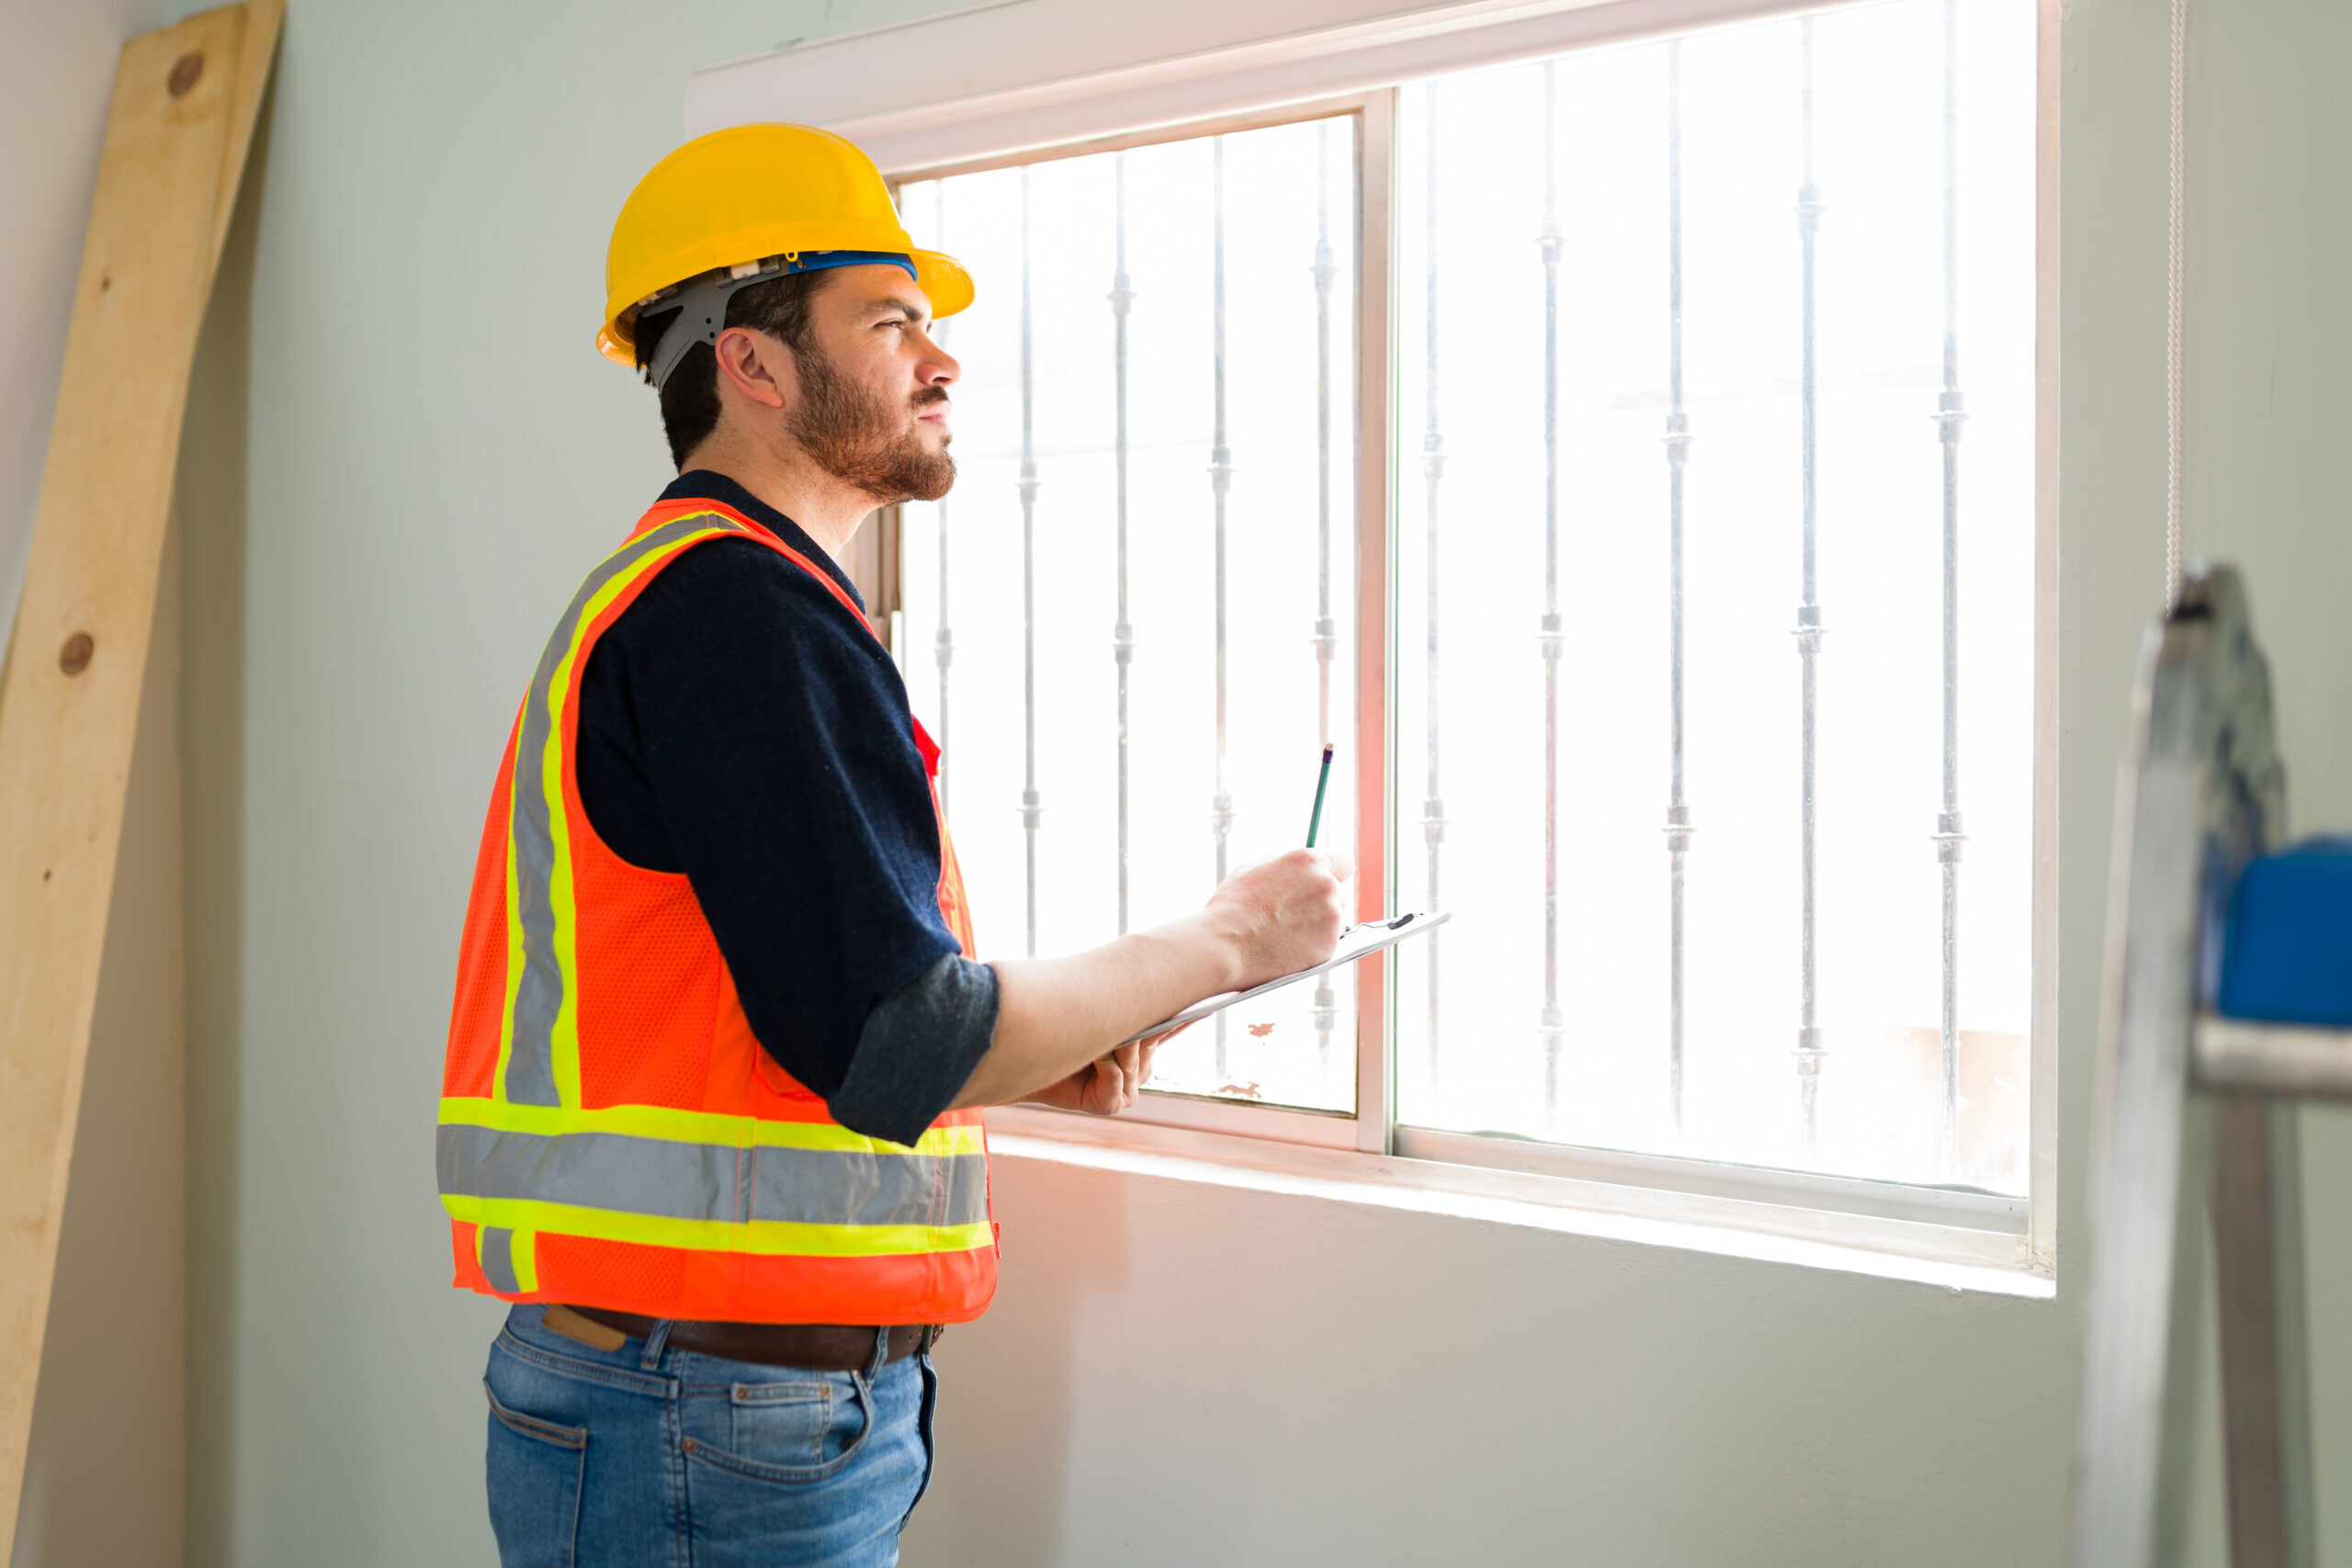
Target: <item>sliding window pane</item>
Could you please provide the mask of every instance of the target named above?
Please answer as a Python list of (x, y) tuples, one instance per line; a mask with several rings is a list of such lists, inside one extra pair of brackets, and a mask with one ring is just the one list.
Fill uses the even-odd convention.
[[(977, 304), (942, 325), (944, 343), (965, 366), (955, 395), (958, 481), (944, 502), (905, 508), (901, 552), (909, 688), (917, 712), (942, 735), (947, 803), (986, 956), (1067, 953), (1196, 909), (1225, 873), (1304, 840), (1323, 740), (1340, 749), (1318, 842), (1354, 843), (1354, 439), (1357, 120), (1342, 116), (945, 177), (904, 186), (900, 207), (920, 240), (960, 257), (978, 279)], [(1356, 1014), (1351, 976), (1299, 986), (1194, 1028), (1160, 1054), (1159, 1089), (1329, 1110), (1354, 1108)]]
[(1451, 908), (1455, 921), (1397, 963), (1399, 1115), (1413, 1125), (2022, 1192), (2027, 1179), (2033, 583), (2033, 9), (2028, 0), (1899, 0), (1407, 87), (1399, 118), (1397, 871), (1399, 905)]

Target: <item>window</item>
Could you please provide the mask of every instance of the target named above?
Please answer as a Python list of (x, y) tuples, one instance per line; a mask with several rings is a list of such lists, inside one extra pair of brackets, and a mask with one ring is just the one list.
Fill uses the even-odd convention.
[[(932, 670), (910, 657), (910, 693), (946, 748), (942, 781), (984, 944), (1003, 953), (1070, 952), (1194, 908), (1227, 869), (1304, 840), (1323, 739), (1356, 754), (1357, 115), (1324, 116), (907, 184), (899, 198), (914, 231), (989, 277), (996, 305), (944, 322), (943, 339), (967, 367), (957, 398), (957, 487), (942, 503), (906, 507), (900, 536), (902, 622), (916, 647), (929, 631)], [(1335, 972), (1329, 984), (1292, 987), (1181, 1036), (1158, 1059), (1161, 1092), (1261, 1102), (1351, 1116), (1356, 1109), (1357, 976)], [(1319, 842), (1352, 845), (1355, 794), (1344, 773), (1327, 804)]]
[(2036, 691), (2035, 17), (2030, 0), (1885, 2), (1511, 64), (1259, 115), (901, 176), (908, 225), (973, 268), (981, 296), (944, 334), (964, 364), (954, 494), (902, 512), (900, 655), (916, 708), (947, 745), (944, 784), (986, 953), (1066, 952), (1195, 908), (1224, 869), (1300, 840), (1323, 739), (1340, 748), (1325, 840), (1356, 848), (1367, 913), (1444, 907), (1453, 923), (1328, 987), (1295, 986), (1168, 1049), (1146, 1118), (1384, 1153), (1711, 1191), (1753, 1189), (1786, 1202), (1894, 1213), (2023, 1235), (2029, 1179)]

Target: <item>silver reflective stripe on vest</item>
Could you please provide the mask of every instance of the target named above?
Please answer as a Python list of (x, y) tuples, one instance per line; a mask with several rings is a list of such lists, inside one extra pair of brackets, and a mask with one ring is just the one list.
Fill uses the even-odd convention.
[(938, 1156), (762, 1146), (749, 1149), (599, 1133), (535, 1134), (451, 1123), (438, 1127), (436, 1152), (441, 1191), (487, 1199), (534, 1201), (666, 1218), (740, 1223), (750, 1220), (828, 1225), (963, 1225), (986, 1220), (987, 1170), (984, 1154)]
[(484, 1275), (495, 1291), (511, 1295), (522, 1293), (522, 1288), (514, 1266), (512, 1247), (514, 1232), (507, 1228), (483, 1227), (480, 1234), (481, 1264)]
[(556, 673), (570, 654), (585, 608), (611, 581), (650, 555), (689, 536), (718, 527), (741, 533), (741, 526), (720, 513), (704, 513), (673, 521), (631, 542), (594, 570), (576, 593), (542, 652), (523, 712), (511, 790), (511, 845), (515, 863), (516, 916), (524, 935), (524, 955), (514, 1004), (512, 1044), (504, 1082), (506, 1100), (515, 1103), (555, 1107), (560, 1103), (554, 1075), (553, 1032), (563, 1005), (565, 980), (558, 953), (551, 886), (555, 858), (551, 812), (561, 806), (547, 798), (544, 770), (546, 752), (559, 716), (550, 711), (549, 697)]

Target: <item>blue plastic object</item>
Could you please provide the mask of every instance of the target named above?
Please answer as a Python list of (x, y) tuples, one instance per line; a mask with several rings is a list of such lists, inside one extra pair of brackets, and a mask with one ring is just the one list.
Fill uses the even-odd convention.
[(2280, 853), (2257, 859), (2247, 864), (2234, 890), (2225, 934), (2217, 1010), (2226, 1017), (2328, 1027), (2352, 1027), (2352, 837), (2316, 837)]

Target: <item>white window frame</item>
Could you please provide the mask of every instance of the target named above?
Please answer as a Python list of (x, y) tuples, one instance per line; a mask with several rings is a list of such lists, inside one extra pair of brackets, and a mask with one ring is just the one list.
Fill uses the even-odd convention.
[[(766, 118), (809, 118), (860, 142), (896, 186), (964, 173), (1341, 114), (1357, 124), (1360, 184), (1357, 310), (1357, 852), (1362, 919), (1383, 915), (1394, 898), (1393, 706), (1396, 527), (1394, 135), (1398, 93), (1406, 82), (1587, 48), (1847, 5), (1767, 0), (1475, 0), (1349, 21), (1369, 0), (1267, 0), (1204, 6), (1204, 27), (1226, 40), (1171, 58), (1153, 58), (1158, 32), (1149, 8), (1086, 6), (1079, 0), (996, 0), (919, 21), (842, 36), (696, 72), (685, 108), (690, 131)], [(2057, 1095), (2057, 0), (2038, 0), (2037, 82), (2033, 821), (2029, 1193), (2022, 1198), (1405, 1126), (1395, 1121), (1393, 989), (1382, 954), (1363, 961), (1357, 987), (1357, 1113), (1351, 1115), (1159, 1094), (1115, 1121), (1028, 1106), (991, 1111), (992, 1130), (1043, 1145), (1166, 1156), (1348, 1185), (1387, 1202), (1398, 1192), (1761, 1235), (1959, 1268), (1977, 1285), (2006, 1275), (2046, 1285), (2054, 1276)]]
[[(1348, 411), (1358, 446), (1353, 529), (1356, 599), (1356, 842), (1358, 920), (1376, 919), (1389, 912), (1390, 823), (1386, 784), (1392, 751), (1393, 716), (1387, 701), (1392, 599), (1386, 565), (1392, 547), (1393, 488), (1390, 423), (1366, 413), (1387, 407), (1393, 303), (1388, 269), (1390, 246), (1371, 241), (1389, 231), (1395, 91), (1391, 89), (1248, 112), (1037, 150), (893, 173), (893, 188), (941, 177), (1303, 121), (1346, 117), (1354, 126), (1360, 175), (1354, 400)], [(1350, 1113), (1268, 1106), (1204, 1096), (1153, 1093), (1122, 1120), (1371, 1154), (1394, 1153), (1391, 1020), (1383, 953), (1357, 964), (1356, 1112)]]

